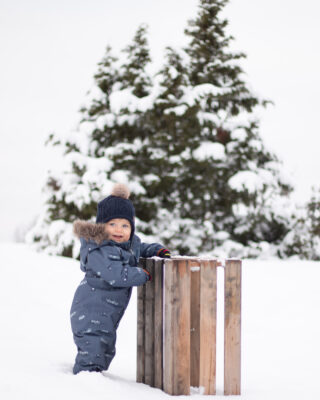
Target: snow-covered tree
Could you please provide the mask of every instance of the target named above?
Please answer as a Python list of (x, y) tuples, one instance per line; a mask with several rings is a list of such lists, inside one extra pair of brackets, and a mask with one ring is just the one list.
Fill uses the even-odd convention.
[(186, 48), (178, 50), (167, 48), (165, 60), (155, 77), (147, 74), (150, 61), (145, 25), (139, 28), (132, 43), (125, 50), (126, 59), (122, 62), (112, 55), (109, 47), (95, 77), (95, 85), (82, 112), (82, 119), (77, 130), (68, 139), (60, 140), (59, 146), (64, 152), (64, 165), (59, 173), (50, 173), (47, 184), (48, 195), (45, 209), (36, 226), (29, 234), (29, 239), (38, 240), (41, 246), (59, 254), (76, 255), (78, 251), (69, 233), (72, 221), (77, 218), (94, 218), (97, 201), (109, 193), (112, 180), (129, 184), (136, 209), (138, 231), (148, 240), (157, 239), (176, 252), (192, 254), (205, 253), (228, 256), (255, 256), (272, 244), (277, 245), (288, 231), (286, 204), (291, 188), (281, 173), (281, 166), (275, 155), (267, 151), (259, 135), (258, 122), (254, 117), (255, 109), (267, 103), (250, 92), (239, 63), (245, 54), (230, 52), (229, 47), (231, 37), (226, 34), (227, 21), (219, 18), (227, 0), (200, 0), (198, 14), (188, 25), (186, 33), (190, 40)]
[(293, 256), (309, 260), (320, 260), (320, 189), (313, 188), (313, 192), (311, 198), (306, 205), (301, 205), (293, 210), (289, 232), (285, 237), (278, 251), (280, 257), (285, 258)]
[[(27, 241), (36, 243), (38, 247), (52, 254), (61, 254), (67, 256), (78, 256), (78, 242), (74, 240), (72, 233), (72, 222), (78, 218), (94, 220), (97, 202), (109, 194), (114, 181), (125, 181), (128, 174), (114, 166), (113, 159), (117, 154), (127, 150), (139, 129), (136, 120), (147, 105), (143, 105), (143, 98), (148, 92), (151, 80), (145, 71), (146, 65), (150, 61), (146, 39), (146, 27), (142, 26), (138, 30), (131, 45), (124, 50), (126, 54), (125, 62), (121, 63), (118, 57), (113, 55), (111, 47), (107, 47), (105, 56), (98, 65), (98, 70), (94, 77), (94, 85), (87, 95), (86, 103), (81, 107), (81, 120), (76, 130), (66, 135), (50, 135), (47, 144), (54, 146), (57, 150), (57, 162), (56, 167), (48, 172), (48, 178), (44, 188), (45, 204), (34, 227), (30, 231), (27, 236)], [(142, 95), (141, 105), (138, 103)], [(130, 183), (131, 189), (134, 183)]]
[(148, 95), (152, 84), (150, 76), (146, 72), (145, 70), (151, 61), (146, 34), (147, 28), (145, 25), (141, 25), (134, 36), (133, 43), (125, 48), (123, 51), (128, 57), (128, 62), (122, 66), (121, 81), (121, 89), (129, 88), (133, 88), (132, 94), (140, 98), (142, 98)]
[[(234, 54), (227, 49), (231, 38), (224, 33), (228, 21), (220, 20), (219, 14), (227, 1), (200, 1), (198, 17), (190, 22), (186, 34), (191, 37), (190, 46), (179, 52), (168, 47), (165, 64), (157, 76), (156, 98), (152, 109), (145, 113), (143, 126), (150, 127), (149, 133), (128, 160), (128, 153), (119, 155), (117, 159), (118, 167), (130, 171), (131, 179), (137, 181), (146, 190), (136, 197), (140, 217), (146, 222), (145, 233), (160, 234), (163, 242), (183, 253), (213, 252), (230, 255), (243, 254), (248, 256), (257, 254), (257, 242), (276, 243), (286, 234), (288, 224), (285, 209), (287, 198), (291, 188), (281, 173), (281, 167), (276, 157), (265, 149), (258, 132), (258, 122), (250, 116), (256, 107), (267, 104), (251, 93), (243, 79), (243, 71), (236, 62), (245, 56), (241, 53)], [(244, 249), (249, 246), (253, 247), (253, 251)]]

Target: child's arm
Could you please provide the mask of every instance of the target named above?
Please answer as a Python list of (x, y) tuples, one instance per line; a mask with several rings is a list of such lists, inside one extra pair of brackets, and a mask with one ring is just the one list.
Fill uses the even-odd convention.
[(143, 258), (147, 258), (151, 257), (156, 256), (163, 258), (170, 258), (171, 256), (170, 251), (166, 249), (163, 245), (156, 243), (149, 244), (143, 243), (141, 243), (140, 250), (140, 256)]
[(133, 267), (128, 264), (128, 260), (123, 260), (120, 252), (118, 252), (116, 247), (112, 247), (107, 254), (99, 249), (96, 249), (89, 253), (87, 258), (87, 262), (85, 266), (86, 272), (92, 273), (92, 277), (99, 278), (105, 281), (112, 286), (117, 287), (124, 287), (139, 286), (146, 283), (149, 279), (148, 274), (141, 268), (137, 267)]

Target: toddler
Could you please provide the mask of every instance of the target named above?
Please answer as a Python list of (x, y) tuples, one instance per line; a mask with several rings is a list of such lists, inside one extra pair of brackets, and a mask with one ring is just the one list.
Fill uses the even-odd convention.
[(74, 233), (81, 241), (80, 256), (80, 268), (85, 273), (85, 277), (79, 285), (75, 293), (70, 314), (73, 337), (78, 350), (73, 370), (74, 374), (84, 371), (99, 371), (107, 370), (115, 354), (116, 330), (127, 306), (132, 292), (132, 286), (143, 285), (151, 278), (147, 271), (137, 266), (140, 256), (145, 258), (155, 256), (170, 258), (170, 252), (161, 245), (156, 243), (150, 244), (141, 243), (139, 237), (134, 234), (135, 228), (134, 218), (135, 214), (134, 206), (129, 199), (130, 192), (124, 184), (117, 184), (110, 195), (98, 204), (96, 223), (92, 223), (78, 220), (74, 222)]

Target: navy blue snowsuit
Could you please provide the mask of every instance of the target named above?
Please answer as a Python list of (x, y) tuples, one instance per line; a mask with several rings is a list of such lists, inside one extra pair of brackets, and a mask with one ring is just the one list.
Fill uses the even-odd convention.
[(94, 224), (82, 221), (76, 221), (75, 234), (80, 237), (81, 244), (80, 253), (80, 269), (85, 272), (85, 277), (79, 285), (75, 293), (70, 314), (73, 337), (78, 350), (73, 371), (75, 375), (81, 371), (94, 371), (107, 370), (115, 354), (116, 330), (127, 306), (132, 292), (132, 286), (141, 286), (149, 280), (146, 272), (137, 266), (140, 256), (145, 258), (154, 256), (163, 246), (157, 243), (149, 244), (142, 243), (138, 236), (134, 235), (130, 241), (122, 243), (117, 243), (103, 238), (103, 224)]

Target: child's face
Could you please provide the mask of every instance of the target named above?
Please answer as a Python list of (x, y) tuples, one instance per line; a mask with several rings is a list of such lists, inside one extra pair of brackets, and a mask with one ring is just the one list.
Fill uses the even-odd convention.
[(108, 235), (109, 239), (119, 243), (128, 241), (130, 239), (131, 231), (131, 226), (129, 221), (125, 219), (120, 218), (118, 219), (113, 219), (109, 221), (105, 224), (105, 231)]

